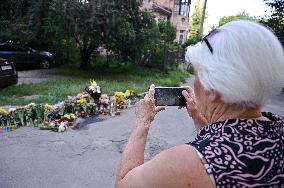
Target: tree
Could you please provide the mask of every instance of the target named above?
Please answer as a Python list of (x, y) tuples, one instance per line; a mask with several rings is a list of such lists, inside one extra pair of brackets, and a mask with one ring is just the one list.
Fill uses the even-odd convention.
[(0, 5), (1, 18), (0, 19), (0, 38), (2, 42), (11, 41), (15, 43), (19, 43), (23, 45), (28, 45), (32, 47), (39, 49), (50, 50), (55, 53), (56, 57), (61, 54), (56, 50), (61, 48), (59, 46), (60, 42), (59, 38), (62, 37), (59, 31), (58, 22), (58, 17), (54, 12), (56, 5), (57, 0), (20, 0), (13, 0), (9, 1), (6, 1)]
[(100, 2), (100, 6), (96, 7), (96, 14), (98, 18), (100, 21), (100, 29), (102, 33), (102, 46), (106, 49), (107, 63), (106, 65), (109, 66), (109, 54), (114, 44), (114, 36), (117, 31), (116, 32), (117, 17), (119, 14), (119, 10), (115, 1), (111, 0), (105, 0), (107, 1), (102, 1)]
[(102, 32), (100, 26), (101, 23), (98, 16), (95, 11), (100, 5), (100, 1), (67, 0), (67, 4), (68, 8), (67, 13), (67, 20), (71, 25), (71, 32), (74, 39), (80, 52), (81, 60), (80, 68), (85, 69), (89, 67), (90, 63), (90, 59), (94, 52), (94, 50), (98, 48), (101, 44), (102, 39), (101, 34)]
[(85, 69), (89, 67), (91, 57), (95, 56), (98, 47), (103, 47), (107, 52), (107, 60), (110, 53), (114, 54), (117, 59), (122, 62), (145, 62), (150, 55), (155, 57), (155, 53), (159, 54), (161, 47), (163, 43), (173, 43), (175, 36), (175, 29), (167, 22), (156, 23), (153, 17), (150, 13), (141, 10), (142, 0), (64, 0), (11, 0), (0, 3), (0, 41), (11, 41), (44, 50), (50, 51), (56, 55), (58, 61), (61, 62), (64, 57), (67, 63), (70, 58), (71, 51), (80, 54), (80, 67)]
[(187, 41), (196, 41), (200, 40), (199, 36), (199, 32), (202, 20), (202, 13), (203, 9), (200, 0), (197, 0), (196, 3), (195, 8), (193, 14), (190, 18), (189, 25), (189, 40)]
[(271, 9), (271, 15), (266, 17), (267, 18), (263, 18), (261, 22), (272, 28), (276, 35), (280, 36), (284, 36), (284, 1), (282, 0), (264, 0), (264, 1)]
[(151, 15), (146, 12), (143, 12), (140, 8), (142, 4), (142, 1), (132, 0), (124, 1), (126, 0), (119, 0), (115, 1), (117, 9), (117, 13), (115, 17), (115, 26), (113, 27), (112, 38), (112, 51), (116, 53), (119, 57), (122, 62), (132, 61), (133, 62), (140, 58), (142, 52), (140, 43), (144, 43), (144, 35), (147, 30), (152, 27), (153, 19)]
[(31, 4), (30, 2), (26, 1), (22, 1), (10, 0), (12, 1), (7, 1), (1, 2), (0, 7), (0, 39), (3, 43), (4, 42), (8, 40), (17, 41), (21, 38), (27, 39), (29, 38), (27, 30), (28, 30), (28, 24), (25, 23), (26, 16), (28, 11), (29, 11)]
[(217, 27), (219, 27), (229, 22), (236, 20), (243, 20), (258, 21), (256, 17), (253, 17), (249, 15), (249, 14), (244, 11), (243, 12), (239, 12), (237, 15), (225, 16), (221, 18), (220, 18), (219, 22), (219, 26)]
[(207, 0), (204, 0), (204, 4), (202, 13), (202, 17), (200, 25), (199, 38), (201, 38), (203, 34), (203, 27), (206, 14), (206, 12)]
[(173, 42), (175, 40), (176, 36), (176, 28), (173, 26), (172, 26), (170, 22), (166, 20), (160, 20), (158, 23), (159, 32), (162, 34), (162, 38), (164, 39), (166, 43), (171, 42)]

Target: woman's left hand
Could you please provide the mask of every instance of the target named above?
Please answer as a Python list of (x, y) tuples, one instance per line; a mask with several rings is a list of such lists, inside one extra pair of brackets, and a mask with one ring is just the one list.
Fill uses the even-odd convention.
[(155, 104), (154, 93), (155, 95), (155, 85), (151, 85), (148, 93), (145, 97), (136, 104), (136, 119), (141, 122), (149, 124), (154, 120), (155, 115), (159, 112), (166, 109), (164, 108), (166, 107), (156, 107)]

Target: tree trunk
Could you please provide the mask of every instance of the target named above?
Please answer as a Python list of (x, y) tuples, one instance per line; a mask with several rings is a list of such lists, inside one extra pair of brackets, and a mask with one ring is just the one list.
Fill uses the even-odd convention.
[(70, 39), (68, 38), (67, 46), (66, 47), (66, 51), (65, 64), (69, 64), (70, 62)]
[(89, 53), (85, 50), (80, 50), (81, 60), (80, 69), (88, 69), (90, 64), (90, 60), (89, 62), (91, 54)]
[(204, 5), (203, 9), (202, 18), (200, 26), (199, 37), (201, 40), (203, 33), (203, 28), (205, 17), (206, 12), (207, 0), (204, 0)]
[(109, 62), (109, 53), (108, 46), (106, 46), (106, 62), (104, 63), (104, 67), (109, 68), (110, 67)]

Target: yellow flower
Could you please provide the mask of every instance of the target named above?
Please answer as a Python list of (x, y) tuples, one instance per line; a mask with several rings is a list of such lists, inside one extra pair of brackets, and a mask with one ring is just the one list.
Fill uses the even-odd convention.
[(45, 104), (44, 106), (44, 110), (45, 109), (49, 111), (52, 111), (54, 109), (53, 106), (49, 105), (50, 104)]
[(122, 102), (125, 97), (125, 94), (122, 92), (115, 92), (115, 98), (118, 103)]
[(11, 125), (11, 127), (12, 131), (16, 131), (17, 127), (16, 125)]
[(0, 108), (0, 115), (5, 116), (7, 116), (9, 113), (4, 109)]
[(97, 81), (91, 80), (90, 83), (92, 87), (96, 88), (98, 86), (96, 82)]
[(70, 119), (70, 115), (69, 114), (65, 114), (64, 117), (65, 119), (69, 120)]
[(86, 99), (84, 98), (80, 99), (75, 102), (80, 105), (86, 105), (88, 103)]
[(125, 93), (125, 97), (130, 97), (131, 95), (131, 90), (126, 90)]
[(70, 118), (73, 120), (76, 119), (76, 115), (74, 114), (70, 114)]
[(76, 119), (76, 115), (74, 114), (66, 114), (63, 116), (65, 120), (70, 121), (72, 121)]

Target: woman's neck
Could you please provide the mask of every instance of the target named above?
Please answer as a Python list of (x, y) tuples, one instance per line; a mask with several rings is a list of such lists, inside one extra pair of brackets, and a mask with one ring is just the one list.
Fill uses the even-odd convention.
[(208, 105), (212, 108), (206, 108), (205, 113), (202, 113), (210, 124), (215, 122), (224, 120), (229, 119), (256, 119), (261, 117), (262, 115), (259, 109), (257, 108), (246, 108), (239, 105), (230, 104), (226, 104), (222, 102), (217, 102), (219, 103)]

